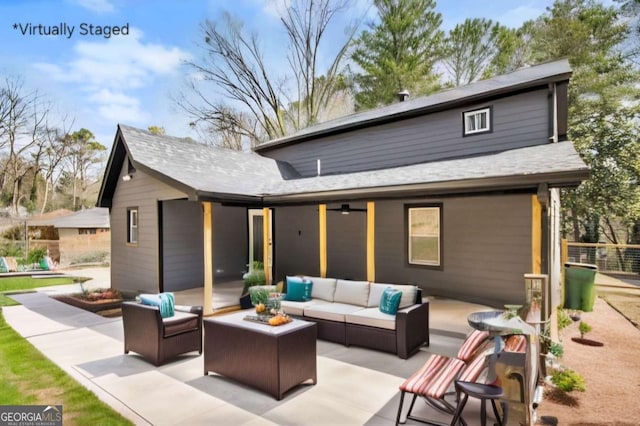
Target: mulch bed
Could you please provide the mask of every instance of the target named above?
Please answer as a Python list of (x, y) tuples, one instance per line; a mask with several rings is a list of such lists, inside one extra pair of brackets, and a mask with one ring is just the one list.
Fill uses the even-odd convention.
[(57, 300), (87, 311), (109, 317), (120, 316), (120, 308), (122, 303), (122, 299), (104, 299), (91, 301), (82, 298), (82, 296), (76, 295), (53, 295), (52, 297)]

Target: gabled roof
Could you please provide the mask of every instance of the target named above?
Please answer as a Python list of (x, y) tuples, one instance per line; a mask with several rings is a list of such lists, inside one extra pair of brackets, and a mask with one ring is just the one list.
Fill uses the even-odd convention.
[(57, 228), (110, 228), (109, 211), (105, 208), (90, 208), (92, 209), (82, 210), (77, 212), (73, 212), (68, 210), (60, 210), (39, 216), (31, 218), (27, 221), (29, 226), (53, 226)]
[(140, 170), (185, 193), (190, 199), (217, 198), (244, 200), (249, 201), (259, 196), (262, 185), (279, 181), (293, 173), (293, 169), (289, 166), (251, 152), (241, 152), (205, 145), (186, 139), (162, 135), (154, 135), (147, 131), (124, 125), (119, 125), (114, 144), (98, 199), (98, 206), (110, 206), (118, 176), (120, 166), (128, 158), (136, 170)]
[[(115, 189), (119, 169), (114, 169), (114, 161), (119, 149), (128, 154), (133, 166), (184, 192), (193, 200), (239, 201), (251, 204), (301, 202), (306, 200), (337, 199), (349, 197), (399, 195), (418, 191), (421, 195), (462, 192), (485, 191), (521, 188), (535, 188), (542, 182), (558, 187), (575, 186), (588, 177), (588, 169), (570, 142), (553, 143), (464, 158), (369, 171), (295, 179), (288, 165), (253, 153), (245, 153), (207, 146), (174, 137), (154, 135), (142, 130), (120, 125), (99, 198), (99, 205), (107, 205)], [(126, 159), (126, 154), (118, 158), (121, 165)], [(114, 188), (109, 188), (109, 182), (113, 182)], [(107, 175), (116, 174), (115, 180)]]
[(108, 229), (110, 226), (109, 209), (96, 207), (94, 208), (78, 211), (66, 216), (61, 217), (54, 220), (53, 226), (57, 228), (103, 228)]
[(571, 70), (568, 60), (564, 59), (517, 70), (513, 72), (442, 91), (431, 95), (393, 104), (387, 106), (349, 115), (306, 128), (293, 134), (264, 143), (255, 148), (255, 152), (262, 152), (279, 147), (329, 135), (414, 117), (454, 107), (477, 102), (507, 93), (543, 86), (549, 83), (568, 80), (571, 75)]

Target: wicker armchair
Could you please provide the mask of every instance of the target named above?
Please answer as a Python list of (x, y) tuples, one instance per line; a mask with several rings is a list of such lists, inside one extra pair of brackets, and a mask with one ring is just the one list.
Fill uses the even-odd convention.
[(175, 316), (162, 319), (159, 308), (135, 302), (122, 302), (122, 316), (124, 331), (124, 351), (126, 355), (130, 351), (138, 353), (148, 361), (157, 366), (161, 365), (181, 354), (194, 351), (202, 355), (202, 306), (175, 306)]

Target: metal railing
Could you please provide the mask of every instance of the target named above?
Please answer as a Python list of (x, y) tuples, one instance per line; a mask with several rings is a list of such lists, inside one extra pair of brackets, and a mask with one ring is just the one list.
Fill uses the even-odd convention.
[(585, 243), (569, 242), (563, 239), (562, 244), (562, 258), (563, 262), (572, 262), (585, 263), (597, 265), (599, 271), (604, 273), (626, 275), (640, 275), (640, 245), (624, 244), (592, 243)]

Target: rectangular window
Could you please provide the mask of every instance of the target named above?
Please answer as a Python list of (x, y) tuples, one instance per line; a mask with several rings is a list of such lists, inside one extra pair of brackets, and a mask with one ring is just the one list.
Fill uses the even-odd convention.
[(492, 132), (492, 119), (491, 115), (492, 109), (490, 106), (482, 109), (464, 112), (463, 114), (464, 136), (481, 133)]
[(127, 242), (129, 244), (138, 244), (138, 210), (137, 206), (132, 208), (127, 208), (127, 229), (128, 227)]
[(407, 207), (408, 264), (437, 267), (441, 267), (442, 235), (441, 219), (442, 205), (431, 205), (427, 206), (423, 206)]

